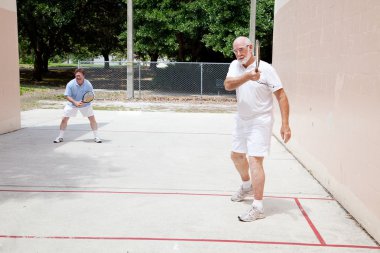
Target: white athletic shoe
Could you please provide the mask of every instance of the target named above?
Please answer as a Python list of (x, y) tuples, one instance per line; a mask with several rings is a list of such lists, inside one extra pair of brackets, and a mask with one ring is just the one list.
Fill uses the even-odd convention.
[(63, 138), (62, 137), (58, 137), (52, 142), (57, 143), (63, 142)]
[(244, 200), (247, 196), (251, 196), (253, 195), (253, 191), (252, 184), (248, 189), (244, 189), (242, 185), (241, 185), (239, 189), (236, 193), (231, 196), (231, 201), (233, 201), (238, 202)]
[(99, 137), (95, 137), (94, 140), (96, 143), (102, 143), (102, 141)]
[(262, 210), (260, 210), (253, 206), (251, 206), (246, 212), (238, 216), (238, 219), (243, 222), (250, 222), (254, 221), (258, 219), (262, 219), (265, 218), (264, 211)]

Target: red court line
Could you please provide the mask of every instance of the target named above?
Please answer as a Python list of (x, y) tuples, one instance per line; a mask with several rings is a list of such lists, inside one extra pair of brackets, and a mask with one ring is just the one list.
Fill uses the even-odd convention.
[(235, 240), (215, 239), (193, 238), (165, 238), (143, 237), (118, 237), (78, 236), (50, 236), (16, 235), (0, 235), (0, 239), (45, 239), (68, 240), (116, 240), (123, 241), (121, 240), (144, 241), (171, 241), (194, 242), (199, 242), (222, 243), (232, 243), (251, 244), (274, 245), (300, 246), (319, 247), (349, 248), (370, 249), (374, 249), (379, 250), (380, 246), (353, 245), (337, 244), (326, 244), (306, 243), (288, 242), (266, 241), (244, 240)]
[(295, 201), (300, 210), (304, 217), (307, 221), (309, 225), (313, 231), (315, 235), (321, 244), (322, 245), (326, 245), (326, 243), (325, 241), (318, 231), (314, 225), (306, 212), (299, 201), (299, 199), (295, 198), (294, 199)]
[[(17, 235), (0, 235), (0, 238), (17, 239), (43, 239), (88, 240), (127, 240), (162, 241), (179, 241), (202, 242), (231, 243), (261, 244), (272, 245), (308, 246), (319, 247), (351, 248), (374, 249), (380, 249), (380, 246), (353, 245), (337, 244), (326, 244), (324, 240), (310, 219), (298, 199), (335, 200), (328, 198), (312, 198), (308, 197), (302, 198), (298, 198), (282, 196), (265, 196), (271, 198), (280, 198), (291, 199), (295, 201), (320, 243), (303, 243), (287, 242), (265, 241), (243, 240), (204, 239), (200, 238), (160, 238), (138, 237), (94, 237), (88, 236), (84, 237), (80, 236), (37, 236), (27, 235), (23, 236)], [(152, 192), (130, 191), (111, 191), (89, 190), (43, 190), (11, 189), (0, 189), (0, 192), (10, 192), (33, 193), (77, 193), (122, 194), (135, 194), (158, 195), (179, 195), (202, 196), (230, 196), (230, 194), (215, 194), (197, 193), (175, 192)]]
[[(130, 194), (153, 195), (173, 195), (196, 196), (209, 196), (222, 197), (231, 196), (231, 194), (227, 194), (205, 193), (199, 193), (177, 192), (154, 192), (132, 191), (118, 191), (96, 190), (42, 190), (20, 189), (0, 189), (0, 192), (9, 192), (32, 193), (81, 193), (104, 194)], [(335, 199), (331, 198), (309, 197), (298, 197), (298, 199), (322, 200), (329, 200), (331, 201)], [(264, 196), (267, 198), (273, 198), (294, 199), (294, 197), (284, 196)]]

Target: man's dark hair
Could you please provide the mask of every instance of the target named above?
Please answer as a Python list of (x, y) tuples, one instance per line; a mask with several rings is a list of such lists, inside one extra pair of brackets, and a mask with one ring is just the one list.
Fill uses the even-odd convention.
[(85, 74), (85, 73), (84, 69), (80, 68), (78, 68), (74, 71), (74, 75), (79, 72), (82, 73), (83, 77)]

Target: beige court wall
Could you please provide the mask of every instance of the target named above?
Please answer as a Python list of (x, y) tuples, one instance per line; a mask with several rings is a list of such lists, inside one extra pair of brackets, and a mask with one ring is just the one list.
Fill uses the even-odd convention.
[(0, 133), (1, 134), (19, 129), (21, 125), (20, 114), (20, 102), (19, 79), (18, 45), (17, 15), (16, 2), (15, 0), (0, 0), (0, 54), (1, 58), (0, 63)]
[[(279, 73), (290, 101), (291, 109), (290, 121), (293, 135), (291, 142), (287, 145), (289, 149), (335, 198), (379, 243), (380, 240), (380, 79), (380, 0), (275, 0), (275, 7), (273, 49), (273, 65)], [(278, 116), (274, 130), (277, 137), (281, 123)]]

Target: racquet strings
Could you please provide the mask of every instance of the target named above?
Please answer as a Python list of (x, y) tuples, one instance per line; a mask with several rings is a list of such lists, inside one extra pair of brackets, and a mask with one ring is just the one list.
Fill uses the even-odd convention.
[(83, 102), (87, 103), (92, 101), (94, 98), (94, 93), (90, 91), (89, 91), (85, 93), (82, 100), (83, 100)]

